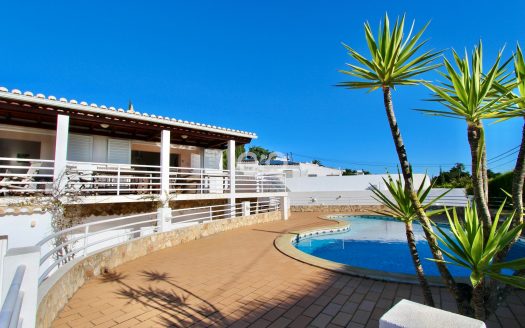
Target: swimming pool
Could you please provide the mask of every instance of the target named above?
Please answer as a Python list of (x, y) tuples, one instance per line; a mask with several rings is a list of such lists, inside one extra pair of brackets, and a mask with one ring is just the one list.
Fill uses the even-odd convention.
[[(344, 232), (315, 235), (311, 237), (305, 237), (294, 243), (296, 248), (308, 254), (331, 261), (348, 265), (354, 267), (394, 273), (415, 275), (415, 271), (407, 243), (404, 223), (394, 219), (382, 216), (348, 216), (336, 218), (350, 223), (350, 229)], [(417, 247), (426, 276), (440, 276), (436, 264), (426, 259), (433, 257), (424, 236), (423, 229), (419, 223), (414, 222), (414, 232), (417, 243)], [(508, 257), (509, 260), (525, 256), (525, 242), (519, 241), (511, 250)], [(468, 277), (470, 273), (467, 269), (453, 265), (449, 265), (449, 269), (454, 277)]]

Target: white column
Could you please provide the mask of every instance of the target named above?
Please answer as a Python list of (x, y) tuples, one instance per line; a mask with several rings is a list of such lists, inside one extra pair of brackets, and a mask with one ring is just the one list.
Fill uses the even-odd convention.
[(281, 215), (283, 220), (288, 220), (289, 216), (289, 197), (287, 196), (283, 196), (281, 197), (280, 198), (280, 205)]
[(231, 214), (231, 218), (235, 216), (236, 194), (236, 163), (235, 152), (236, 144), (235, 140), (228, 140), (228, 169), (230, 181), (230, 195), (229, 202)]
[(20, 265), (24, 265), (25, 269), (24, 276), (21, 284), (20, 291), (23, 292), (23, 298), (21, 307), (20, 316), (23, 320), (22, 327), (36, 327), (37, 300), (38, 296), (38, 288), (40, 252), (40, 248), (35, 246), (30, 247), (14, 248), (8, 250), (4, 262), (4, 267), (3, 284), (5, 287), (2, 293), (2, 300), (4, 300), (7, 295), (8, 289), (15, 275), (16, 271)]
[(58, 115), (57, 118), (56, 132), (54, 165), (53, 180), (54, 185), (60, 192), (65, 185), (67, 181), (64, 176), (66, 168), (67, 154), (68, 145), (69, 123), (69, 116), (65, 115)]
[[(3, 278), (4, 264), (4, 260), (8, 247), (8, 237), (7, 235), (3, 235), (1, 236), (0, 237), (0, 300), (2, 299), (3, 291)], [(2, 303), (1, 301), (0, 304)]]
[(167, 201), (168, 203), (169, 189), (169, 173), (170, 167), (169, 169), (170, 161), (170, 130), (163, 130), (161, 134), (161, 151), (160, 156), (161, 184), (160, 199), (162, 203), (166, 206), (168, 206)]

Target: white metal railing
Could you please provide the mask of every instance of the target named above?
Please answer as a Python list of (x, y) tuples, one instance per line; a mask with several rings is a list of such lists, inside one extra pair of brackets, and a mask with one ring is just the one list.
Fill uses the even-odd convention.
[(22, 325), (23, 318), (20, 318), (20, 314), (24, 295), (24, 293), (21, 289), (24, 276), (26, 269), (26, 265), (19, 265), (16, 270), (13, 278), (2, 306), (0, 313), (0, 327), (11, 328), (17, 327), (21, 327)]
[(286, 192), (286, 177), (285, 173), (257, 173), (245, 171), (236, 171), (236, 192), (243, 193), (255, 193), (278, 192)]
[(79, 256), (84, 256), (91, 252), (105, 247), (114, 245), (134, 239), (153, 232), (157, 229), (157, 212), (151, 212), (149, 213), (139, 214), (96, 221), (78, 225), (52, 234), (39, 241), (36, 246), (41, 247), (40, 272), (39, 284), (45, 279), (55, 270), (60, 266), (70, 261)]
[(4, 196), (11, 195), (22, 195), (28, 193), (49, 193), (52, 189), (54, 162), (53, 160), (34, 159), (14, 158), (0, 157), (0, 195)]
[(160, 173), (160, 166), (129, 164), (96, 163), (88, 162), (76, 162), (68, 161), (66, 168), (67, 183), (66, 190), (71, 191), (78, 192), (79, 195), (125, 195), (129, 194), (146, 195), (159, 194), (161, 178)]
[[(103, 248), (115, 246), (143, 236), (164, 231), (165, 228), (160, 226), (159, 211), (122, 217), (100, 220), (81, 224), (49, 235), (35, 245), (41, 248), (39, 283), (40, 284), (51, 275), (61, 266), (74, 259), (88, 255)], [(183, 227), (190, 223), (195, 224), (235, 217), (279, 210), (279, 200), (269, 199), (264, 201), (240, 203), (233, 206), (227, 204), (207, 206), (172, 210), (164, 219), (169, 222), (169, 229), (175, 229)]]
[(254, 202), (248, 202), (249, 206), (245, 207), (244, 203), (238, 203), (234, 205), (226, 204), (199, 207), (183, 209), (176, 209), (171, 211), (170, 221), (174, 224), (191, 223), (201, 223), (216, 220), (224, 219), (233, 217), (244, 216), (274, 211), (278, 210), (280, 205), (279, 201), (276, 199), (270, 199), (270, 200)]
[[(73, 193), (78, 196), (107, 195), (111, 196), (128, 195), (142, 195), (146, 197), (160, 195), (162, 182), (161, 167), (157, 165), (144, 165), (67, 161), (64, 174), (59, 177), (65, 186), (64, 192)], [(0, 196), (15, 195), (27, 195), (39, 193), (48, 194), (53, 191), (53, 180), (54, 160), (6, 158), (0, 157)], [(175, 167), (169, 167), (169, 194), (223, 194), (231, 192), (231, 179), (229, 171), (218, 169)], [(259, 193), (286, 192), (286, 178), (284, 173), (266, 173), (236, 170), (235, 175), (235, 193)]]
[(230, 181), (229, 172), (225, 170), (215, 169), (196, 168), (178, 167), (170, 167), (169, 179), (170, 193), (205, 194), (222, 194), (230, 191)]
[[(192, 168), (170, 167), (170, 193), (217, 194), (228, 193), (231, 189), (230, 176), (227, 170), (212, 169)], [(284, 173), (259, 173), (251, 171), (241, 171), (237, 170), (235, 173), (235, 193), (255, 193), (286, 192), (286, 182)]]

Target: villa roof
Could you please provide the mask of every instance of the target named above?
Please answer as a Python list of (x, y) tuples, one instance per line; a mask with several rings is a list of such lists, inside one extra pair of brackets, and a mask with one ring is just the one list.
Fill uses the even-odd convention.
[(72, 111), (87, 116), (104, 117), (108, 119), (111, 117), (126, 122), (137, 122), (161, 126), (172, 127), (181, 131), (198, 131), (218, 136), (225, 137), (230, 136), (245, 144), (252, 139), (258, 138), (255, 133), (189, 121), (152, 114), (138, 112), (133, 109), (129, 110), (82, 101), (78, 101), (74, 99), (58, 98), (52, 95), (46, 96), (40, 93), (35, 94), (29, 91), (23, 92), (17, 89), (9, 90), (4, 87), (0, 87), (0, 101), (9, 104), (31, 104), (40, 109), (48, 107), (64, 110), (67, 112)]

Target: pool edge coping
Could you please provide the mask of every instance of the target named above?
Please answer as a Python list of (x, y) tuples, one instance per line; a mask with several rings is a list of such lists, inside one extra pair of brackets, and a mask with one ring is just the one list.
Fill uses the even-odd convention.
[[(419, 281), (416, 274), (408, 274), (394, 273), (357, 267), (331, 261), (314, 256), (301, 251), (292, 245), (295, 240), (302, 235), (302, 238), (315, 234), (329, 234), (341, 232), (341, 229), (348, 229), (350, 224), (336, 218), (342, 216), (365, 215), (378, 215), (367, 213), (333, 213), (318, 216), (319, 219), (330, 221), (335, 224), (318, 227), (289, 231), (278, 236), (274, 241), (275, 248), (283, 254), (300, 262), (331, 271), (348, 275), (382, 281), (411, 284), (418, 285)], [(431, 286), (446, 287), (440, 276), (426, 276), (428, 282)], [(456, 282), (467, 282), (467, 279), (459, 278), (455, 278)]]

